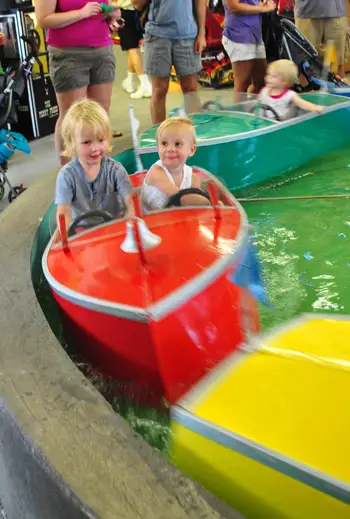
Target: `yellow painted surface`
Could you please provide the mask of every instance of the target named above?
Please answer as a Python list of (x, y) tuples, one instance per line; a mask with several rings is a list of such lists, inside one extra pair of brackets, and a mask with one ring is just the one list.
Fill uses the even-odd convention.
[(350, 484), (350, 321), (316, 319), (289, 329), (265, 342), (260, 351), (246, 355), (242, 361), (234, 365), (204, 392), (188, 410), (206, 420), (245, 437)]
[(346, 504), (244, 456), (206, 439), (195, 433), (173, 422), (172, 427), (173, 439), (172, 460), (178, 467), (220, 498), (237, 510), (247, 519), (350, 519), (350, 507)]

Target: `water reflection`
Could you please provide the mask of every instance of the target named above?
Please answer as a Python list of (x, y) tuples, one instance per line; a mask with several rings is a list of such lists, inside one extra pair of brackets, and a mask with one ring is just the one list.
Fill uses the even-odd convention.
[[(246, 203), (243, 205), (256, 229), (256, 242), (264, 269), (270, 298), (274, 309), (261, 308), (263, 327), (268, 328), (303, 312), (333, 312), (350, 313), (350, 278), (348, 246), (349, 233), (346, 231), (350, 223), (348, 199), (325, 199), (315, 200), (278, 201)], [(239, 195), (246, 197), (284, 197), (342, 193), (349, 189), (348, 150), (334, 153), (303, 168), (255, 190), (247, 190)]]

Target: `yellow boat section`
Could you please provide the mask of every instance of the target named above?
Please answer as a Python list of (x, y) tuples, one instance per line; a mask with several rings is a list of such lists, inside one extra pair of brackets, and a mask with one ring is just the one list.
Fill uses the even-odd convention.
[(350, 519), (350, 318), (312, 314), (298, 319), (258, 341), (247, 349), (219, 366), (190, 392), (185, 399), (172, 409), (172, 425), (173, 439), (172, 458), (177, 465), (248, 518), (281, 519)]

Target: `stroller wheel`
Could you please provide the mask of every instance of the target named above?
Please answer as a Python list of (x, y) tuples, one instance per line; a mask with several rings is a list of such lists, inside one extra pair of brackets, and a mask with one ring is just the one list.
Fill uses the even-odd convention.
[(0, 200), (2, 200), (4, 196), (5, 192), (5, 188), (3, 183), (0, 183)]
[(10, 191), (8, 195), (8, 201), (10, 204), (14, 200), (22, 193), (27, 189), (23, 187), (23, 185), (20, 186), (16, 186), (11, 190)]

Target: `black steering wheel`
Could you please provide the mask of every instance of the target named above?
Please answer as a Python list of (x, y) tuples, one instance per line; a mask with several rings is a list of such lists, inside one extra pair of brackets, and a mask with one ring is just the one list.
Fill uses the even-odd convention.
[(194, 188), (193, 187), (189, 188), (183, 189), (178, 192), (170, 197), (166, 206), (166, 208), (175, 207), (179, 207), (183, 204), (181, 204), (181, 199), (183, 196), (192, 194), (199, 195), (205, 198), (210, 201), (210, 197), (209, 196), (206, 192), (199, 188)]
[(281, 118), (280, 117), (274, 109), (270, 106), (266, 104), (262, 104), (258, 103), (258, 104), (252, 107), (249, 111), (251, 113), (256, 113), (258, 109), (261, 109), (265, 111), (270, 111), (274, 116), (277, 122), (281, 122)]
[(92, 218), (97, 219), (98, 218), (102, 220), (101, 224), (102, 223), (111, 221), (115, 219), (113, 215), (106, 211), (95, 209), (97, 210), (91, 210), (84, 213), (76, 217), (71, 223), (68, 230), (68, 237), (73, 236), (76, 232), (77, 228), (82, 221), (85, 223), (80, 226), (87, 228), (92, 227), (95, 225), (99, 225), (99, 223), (92, 223), (90, 226), (87, 221), (87, 220)]
[(224, 110), (224, 109), (223, 105), (218, 102), (219, 101), (209, 100), (202, 105), (202, 109), (204, 110), (211, 111), (220, 110), (218, 111)]

